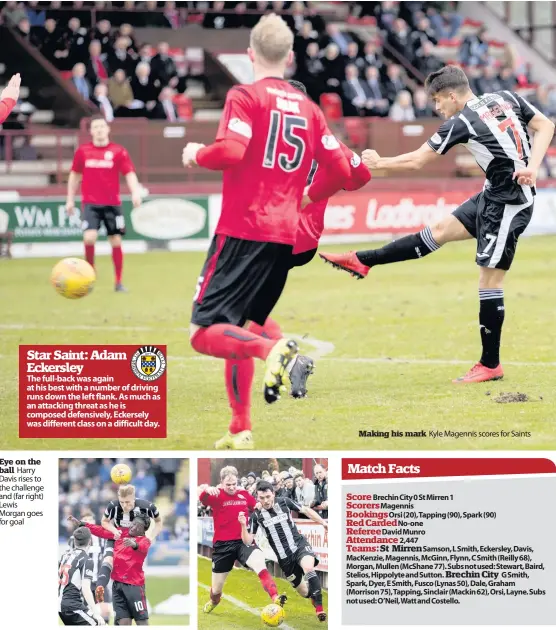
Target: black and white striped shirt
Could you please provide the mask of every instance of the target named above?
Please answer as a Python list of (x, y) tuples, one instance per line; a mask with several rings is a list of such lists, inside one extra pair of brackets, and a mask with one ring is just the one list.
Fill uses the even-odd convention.
[(104, 517), (113, 521), (114, 525), (121, 528), (129, 528), (135, 517), (141, 515), (146, 515), (155, 520), (160, 515), (156, 505), (147, 500), (140, 499), (136, 499), (134, 508), (129, 513), (125, 513), (118, 500), (114, 500), (109, 503), (104, 513)]
[(59, 612), (75, 611), (84, 608), (84, 600), (82, 594), (82, 586), (84, 578), (92, 581), (92, 561), (87, 552), (82, 549), (73, 549), (66, 552), (62, 557), (59, 565), (58, 608)]
[(536, 191), (528, 186), (521, 186), (513, 178), (514, 172), (527, 166), (531, 151), (531, 144), (527, 129), (528, 124), (538, 111), (534, 106), (517, 94), (506, 90), (485, 94), (468, 101), (461, 112), (446, 120), (439, 129), (428, 141), (428, 145), (440, 155), (447, 153), (454, 145), (461, 144), (468, 149), (486, 175), (484, 194), (486, 198), (499, 203), (515, 205), (530, 203)]
[[(96, 583), (98, 579), (98, 574), (99, 570), (102, 565), (102, 558), (103, 560), (107, 540), (93, 535), (91, 538), (91, 543), (88, 551), (89, 557), (92, 561), (92, 573), (91, 582)], [(69, 550), (75, 549), (75, 543), (74, 538), (72, 535), (68, 541)]]
[(297, 529), (291, 514), (292, 510), (298, 512), (302, 509), (299, 504), (286, 497), (276, 498), (274, 505), (271, 509), (267, 510), (263, 508), (255, 510), (250, 518), (249, 529), (250, 533), (255, 534), (260, 526), (264, 531), (270, 545), (278, 559), (285, 559), (292, 556), (304, 541), (304, 539)]

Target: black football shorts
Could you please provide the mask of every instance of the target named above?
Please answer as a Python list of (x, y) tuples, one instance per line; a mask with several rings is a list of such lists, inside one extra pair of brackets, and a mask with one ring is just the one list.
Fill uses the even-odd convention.
[(205, 328), (213, 324), (224, 323), (242, 326), (248, 321), (253, 321), (262, 326), (278, 301), (286, 283), (293, 246), (275, 243), (250, 241), (222, 235), (215, 235), (208, 252), (207, 258), (197, 284), (191, 322)]
[(149, 616), (145, 592), (145, 586), (133, 585), (123, 583), (114, 580), (112, 590), (113, 607), (115, 615), (115, 625), (118, 625), (119, 620), (124, 619), (131, 619), (137, 621), (142, 621), (147, 620)]
[(459, 220), (471, 235), (477, 239), (476, 263), (480, 266), (505, 270), (509, 270), (513, 261), (516, 251), (519, 237), (527, 227), (532, 217), (533, 209), (533, 204), (512, 205), (499, 203), (486, 199), (483, 191), (467, 200), (452, 213)]
[(292, 254), (290, 260), (290, 269), (307, 265), (314, 257), (317, 251), (317, 248), (300, 253), (296, 254)]
[(86, 608), (76, 610), (59, 612), (59, 616), (62, 622), (66, 626), (97, 626), (98, 624), (92, 615), (92, 611)]
[(314, 566), (316, 567), (320, 563), (314, 551), (306, 539), (303, 539), (303, 541), (299, 546), (295, 553), (284, 559), (279, 559), (278, 563), (286, 578), (295, 589), (302, 582), (304, 574), (303, 570), (300, 565), (302, 558), (306, 556), (310, 556), (314, 558)]
[(84, 214), (82, 224), (82, 230), (99, 230), (103, 223), (109, 236), (125, 234), (125, 220), (120, 206), (102, 206), (86, 204), (84, 207)]
[(260, 548), (255, 544), (251, 545), (247, 545), (241, 540), (233, 540), (231, 541), (220, 541), (215, 543), (213, 548), (212, 563), (212, 573), (227, 573), (232, 570), (236, 561), (247, 567), (247, 562), (252, 553)]

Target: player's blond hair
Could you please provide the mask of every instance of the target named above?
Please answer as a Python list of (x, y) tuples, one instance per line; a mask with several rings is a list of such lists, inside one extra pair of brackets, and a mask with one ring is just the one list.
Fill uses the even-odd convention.
[(129, 484), (127, 485), (123, 485), (119, 487), (118, 491), (118, 495), (121, 497), (134, 496), (135, 494), (135, 488), (133, 485)]
[(238, 471), (235, 467), (231, 466), (225, 466), (227, 467), (222, 468), (220, 472), (220, 481), (224, 481), (227, 477), (232, 476), (238, 477)]
[(277, 64), (284, 61), (292, 49), (294, 40), (293, 33), (281, 17), (273, 13), (263, 16), (251, 31), (250, 38), (250, 46), (258, 57), (264, 62), (271, 64)]

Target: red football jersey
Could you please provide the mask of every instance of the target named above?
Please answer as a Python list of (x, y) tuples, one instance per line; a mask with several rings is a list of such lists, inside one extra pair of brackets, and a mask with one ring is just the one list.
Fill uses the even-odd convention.
[(81, 191), (83, 204), (100, 205), (120, 205), (120, 174), (125, 175), (135, 170), (132, 162), (126, 149), (120, 145), (111, 142), (107, 145), (102, 147), (89, 143), (79, 146), (75, 153), (71, 170), (78, 173), (82, 174)]
[[(121, 538), (114, 543), (113, 567), (111, 575), (112, 580), (128, 584), (142, 586), (146, 583), (143, 568), (146, 559), (151, 542), (146, 536), (135, 537), (134, 540), (138, 545), (137, 551), (131, 547), (126, 547), (123, 541), (128, 535), (127, 529), (118, 529), (122, 534)], [(112, 540), (114, 537), (113, 533), (98, 525), (86, 524), (86, 526), (96, 537)]]
[(301, 198), (313, 159), (326, 166), (345, 159), (338, 142), (328, 128), (322, 112), (310, 99), (282, 78), (264, 78), (252, 84), (233, 87), (228, 93), (216, 140), (228, 138), (241, 142), (247, 148), (244, 158), (236, 165), (224, 170), (222, 211), (215, 233), (248, 240), (289, 244), (295, 244)]
[(238, 520), (239, 513), (244, 512), (247, 518), (254, 509), (257, 503), (253, 496), (245, 490), (241, 489), (237, 490), (234, 495), (230, 495), (221, 489), (219, 496), (212, 496), (204, 492), (201, 494), (200, 499), (203, 504), (212, 508), (212, 512), (214, 521), (214, 542), (236, 540), (241, 540), (241, 526)]
[[(302, 253), (317, 248), (324, 229), (324, 217), (329, 198), (321, 201), (307, 205), (301, 212), (296, 241), (293, 252), (295, 254)], [(342, 149), (350, 164), (350, 177), (343, 185), (344, 190), (356, 190), (364, 186), (372, 178), (369, 170), (362, 162), (360, 156), (341, 143)], [(314, 164), (310, 174), (308, 184), (321, 179), (326, 179), (329, 175), (329, 170)]]

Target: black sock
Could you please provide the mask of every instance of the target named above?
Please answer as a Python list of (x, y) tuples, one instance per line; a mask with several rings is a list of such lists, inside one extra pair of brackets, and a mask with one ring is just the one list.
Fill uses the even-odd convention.
[(97, 587), (102, 586), (106, 589), (110, 580), (111, 572), (112, 570), (110, 566), (106, 564), (103, 564), (100, 569), (98, 575), (97, 583)]
[(393, 241), (381, 248), (373, 250), (360, 251), (356, 252), (357, 257), (361, 263), (370, 267), (383, 264), (387, 264), (414, 259), (421, 258), (439, 249), (440, 245), (434, 240), (430, 227), (426, 227), (421, 232), (412, 234)]
[(479, 289), (480, 305), (480, 311), (479, 316), (482, 345), (482, 350), (481, 363), (488, 368), (494, 368), (498, 366), (500, 362), (499, 356), (501, 333), (505, 314), (503, 289)]
[(322, 606), (322, 591), (320, 581), (315, 571), (311, 571), (304, 576), (308, 582), (309, 594), (313, 601), (316, 606)]

